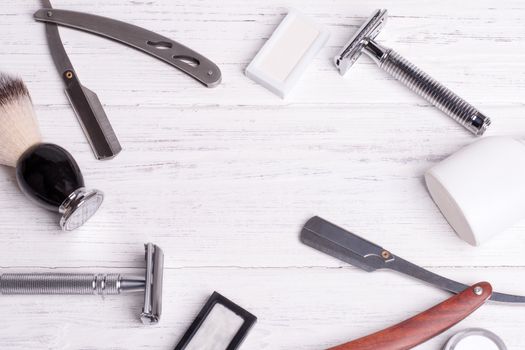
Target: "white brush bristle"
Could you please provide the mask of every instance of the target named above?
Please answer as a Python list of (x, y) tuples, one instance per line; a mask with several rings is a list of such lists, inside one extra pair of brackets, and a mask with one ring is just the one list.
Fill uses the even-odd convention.
[(15, 78), (4, 74), (0, 74), (0, 164), (15, 167), (20, 156), (30, 147), (35, 144), (40, 142), (41, 138), (31, 100), (28, 90), (24, 83), (21, 79)]

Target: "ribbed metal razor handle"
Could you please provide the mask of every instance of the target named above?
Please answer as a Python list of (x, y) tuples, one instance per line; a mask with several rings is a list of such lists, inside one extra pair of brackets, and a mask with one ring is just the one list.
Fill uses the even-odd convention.
[(476, 135), (482, 135), (486, 129), (490, 124), (490, 119), (484, 115), (474, 107), (443, 85), (434, 79), (393, 50), (390, 50), (386, 56), (379, 63), (380, 67), (409, 88), (421, 96), (446, 114), (454, 119)]
[(49, 273), (41, 274), (4, 274), (0, 276), (0, 294), (83, 294), (95, 294), (104, 295), (119, 294), (120, 290), (120, 280), (121, 278), (119, 274), (71, 274), (63, 273), (59, 274)]

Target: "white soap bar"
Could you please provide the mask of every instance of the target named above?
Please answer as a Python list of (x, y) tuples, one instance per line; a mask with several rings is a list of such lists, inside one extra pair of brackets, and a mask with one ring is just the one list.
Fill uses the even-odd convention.
[(248, 66), (245, 72), (248, 77), (283, 98), (289, 93), (304, 71), (327, 41), (329, 37), (329, 31), (320, 26), (307, 17), (295, 10), (290, 10), (286, 16), (272, 35)]

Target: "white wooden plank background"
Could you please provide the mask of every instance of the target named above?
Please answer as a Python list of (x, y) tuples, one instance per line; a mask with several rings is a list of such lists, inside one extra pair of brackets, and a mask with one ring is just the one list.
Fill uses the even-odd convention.
[[(260, 317), (242, 349), (320, 349), (360, 336), (408, 317), (448, 297), (446, 293), (389, 272), (367, 274), (299, 244), (299, 228), (311, 215), (320, 215), (434, 271), (468, 283), (489, 280), (499, 291), (525, 293), (524, 222), (480, 248), (470, 247), (456, 237), (427, 194), (421, 177), (425, 170), (475, 138), (451, 120), (377, 69), (366, 57), (358, 62), (346, 80), (339, 77), (330, 60), (375, 7), (389, 8), (390, 19), (380, 38), (477, 106), (494, 120), (487, 134), (521, 136), (525, 133), (525, 4), (521, 1), (318, 1), (280, 0), (121, 1), (53, 0), (54, 7), (100, 14), (136, 24), (180, 41), (216, 61), (223, 73), (223, 84), (210, 90), (161, 62), (117, 43), (69, 29), (61, 29), (62, 39), (82, 82), (99, 96), (125, 150), (109, 162), (95, 161), (63, 92), (63, 87), (48, 51), (43, 25), (31, 19), (40, 2), (0, 0), (0, 70), (20, 75), (29, 85), (45, 140), (59, 144), (71, 151), (79, 162), (88, 185), (106, 192), (105, 205), (89, 224), (71, 234), (58, 231), (55, 216), (30, 204), (18, 190), (12, 168), (0, 168), (0, 271), (141, 271), (142, 243), (152, 241), (164, 248), (166, 255), (164, 313), (160, 326), (144, 327), (137, 320), (141, 296), (107, 297), (0, 296), (0, 349), (172, 349), (207, 298), (216, 289)], [(282, 101), (243, 76), (244, 68), (283, 18), (288, 7), (296, 7), (330, 28), (332, 37), (288, 100)], [(502, 336), (512, 350), (525, 348), (523, 307), (488, 304), (462, 323), (418, 349), (439, 349), (452, 332), (471, 326), (489, 328)]]

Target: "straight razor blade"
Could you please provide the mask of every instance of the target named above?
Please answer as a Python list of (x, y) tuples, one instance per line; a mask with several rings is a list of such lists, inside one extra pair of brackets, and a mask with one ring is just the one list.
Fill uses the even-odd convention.
[[(378, 269), (388, 269), (396, 271), (420, 280), (444, 290), (457, 294), (470, 287), (469, 286), (441, 276), (394, 255), (383, 248), (335, 225), (317, 216), (310, 219), (304, 226), (299, 237), (303, 243), (311, 247), (368, 272), (374, 271)], [(511, 303), (525, 303), (525, 296), (516, 295), (494, 292), (490, 298), (491, 301)]]

